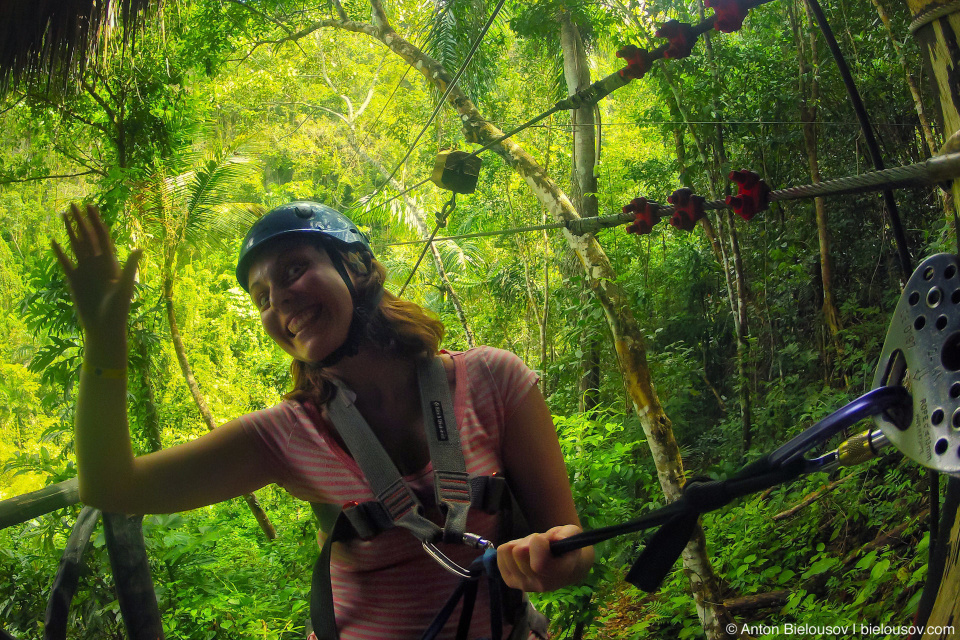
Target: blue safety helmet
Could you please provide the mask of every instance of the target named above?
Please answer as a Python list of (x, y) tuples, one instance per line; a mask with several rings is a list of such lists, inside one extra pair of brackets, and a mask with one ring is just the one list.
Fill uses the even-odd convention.
[(256, 221), (249, 230), (241, 246), (236, 269), (236, 277), (243, 289), (248, 292), (248, 278), (250, 266), (260, 249), (268, 242), (278, 237), (313, 236), (321, 242), (331, 241), (347, 249), (364, 249), (373, 255), (368, 238), (358, 229), (354, 223), (341, 213), (325, 205), (309, 201), (295, 201), (275, 208)]
[[(363, 250), (373, 257), (368, 238), (346, 216), (327, 206), (312, 201), (294, 201), (271, 210), (252, 225), (241, 246), (235, 275), (245, 291), (249, 291), (248, 280), (250, 266), (265, 244), (277, 238), (286, 237), (315, 238), (319, 244), (350, 250)], [(382, 287), (371, 288), (362, 294), (356, 290), (338, 251), (327, 251), (334, 266), (350, 293), (353, 304), (353, 313), (346, 340), (318, 364), (322, 367), (332, 366), (342, 359), (356, 354), (363, 339), (363, 333), (377, 309), (384, 292)]]

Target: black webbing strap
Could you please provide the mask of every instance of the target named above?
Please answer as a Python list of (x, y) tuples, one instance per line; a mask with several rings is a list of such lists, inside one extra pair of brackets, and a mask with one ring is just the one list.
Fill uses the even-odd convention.
[(649, 541), (627, 575), (626, 580), (644, 591), (656, 591), (692, 537), (700, 515), (723, 507), (737, 498), (755, 493), (799, 477), (803, 470), (806, 460), (800, 459), (781, 467), (771, 465), (767, 456), (745, 467), (729, 479), (719, 481), (694, 478), (685, 485), (681, 499), (674, 504), (680, 503), (679, 511), (663, 524)]
[(581, 548), (624, 534), (660, 526), (628, 573), (626, 580), (644, 591), (653, 591), (657, 589), (690, 540), (700, 515), (721, 508), (737, 498), (752, 494), (791, 480), (802, 474), (806, 461), (801, 457), (781, 466), (772, 464), (768, 455), (742, 468), (733, 476), (725, 480), (692, 479), (686, 483), (680, 499), (630, 522), (588, 531), (550, 544), (552, 553), (558, 555)]
[(490, 617), (491, 627), (490, 640), (501, 640), (503, 636), (503, 612), (501, 599), (503, 584), (496, 562), (496, 550), (488, 549), (472, 563), (469, 569), (471, 577), (461, 579), (454, 591), (441, 608), (422, 636), (420, 640), (435, 640), (445, 626), (457, 605), (462, 601), (463, 605), (457, 629), (456, 640), (467, 640), (480, 580), (485, 576), (489, 588), (491, 612)]
[(468, 511), (471, 503), (471, 488), (463, 454), (446, 370), (439, 357), (418, 363), (418, 373), (423, 421), (434, 472), (435, 491), (438, 505), (446, 511), (443, 541), (458, 544), (462, 542), (466, 528)]
[(336, 625), (332, 586), (330, 571), (330, 563), (333, 543), (350, 538), (353, 532), (348, 519), (341, 512), (331, 529), (313, 569), (311, 585), (310, 615), (315, 634), (318, 640), (338, 640), (339, 636)]

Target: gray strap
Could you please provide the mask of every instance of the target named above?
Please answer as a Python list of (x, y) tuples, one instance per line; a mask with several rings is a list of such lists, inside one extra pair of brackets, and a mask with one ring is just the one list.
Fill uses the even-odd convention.
[(338, 391), (335, 396), (326, 406), (331, 422), (344, 441), (350, 453), (361, 469), (376, 498), (385, 508), (396, 525), (408, 529), (421, 541), (430, 542), (438, 540), (442, 534), (442, 530), (423, 515), (422, 505), (403, 479), (399, 471), (363, 417), (352, 403), (346, 397), (343, 388), (338, 385)]
[(434, 482), (438, 504), (446, 508), (446, 518), (444, 530), (444, 542), (461, 543), (466, 529), (468, 511), (471, 503), (471, 488), (460, 440), (446, 371), (440, 357), (418, 363), (418, 373), (422, 407), (423, 422), (434, 471)]

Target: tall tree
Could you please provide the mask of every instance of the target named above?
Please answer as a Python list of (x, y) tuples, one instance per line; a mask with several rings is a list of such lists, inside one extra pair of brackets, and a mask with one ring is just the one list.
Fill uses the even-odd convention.
[[(210, 156), (199, 160), (197, 168), (179, 172), (160, 169), (142, 185), (135, 199), (136, 205), (147, 229), (154, 232), (162, 241), (161, 267), (163, 299), (172, 342), (182, 374), (207, 429), (215, 430), (217, 422), (200, 388), (192, 369), (177, 320), (174, 299), (179, 261), (190, 248), (222, 246), (235, 237), (236, 229), (249, 227), (253, 219), (254, 204), (232, 202), (232, 197), (253, 166), (248, 158), (230, 153), (216, 152)], [(244, 494), (244, 499), (268, 539), (276, 539), (276, 531), (254, 494)], [(181, 162), (171, 161), (176, 168)]]
[[(820, 163), (818, 151), (818, 113), (820, 97), (820, 64), (815, 27), (807, 9), (805, 25), (799, 20), (792, 2), (787, 7), (797, 48), (799, 65), (800, 111), (807, 159), (811, 181), (815, 183), (821, 182)], [(814, 201), (820, 253), (820, 274), (823, 296), (822, 305), (823, 317), (835, 347), (837, 336), (841, 328), (840, 316), (834, 301), (829, 233), (825, 201), (823, 197), (816, 197)]]
[[(578, 236), (565, 229), (564, 237), (583, 265), (586, 279), (604, 312), (613, 337), (621, 368), (631, 400), (647, 439), (665, 496), (670, 502), (680, 498), (684, 478), (683, 466), (673, 431), (655, 390), (647, 361), (645, 341), (617, 277), (601, 246), (593, 235)], [(336, 17), (319, 20), (303, 27), (283, 40), (296, 40), (325, 27), (365, 34), (380, 41), (419, 72), (431, 86), (441, 91), (447, 90), (453, 77), (438, 63), (392, 29), (380, 0), (371, 0), (372, 22), (366, 23), (350, 19), (338, 1), (333, 1)], [(682, 555), (684, 570), (689, 578), (698, 614), (709, 639), (728, 637), (725, 628), (730, 619), (721, 603), (719, 586), (706, 549), (702, 530), (699, 525)], [(513, 140), (506, 138), (491, 148), (521, 177), (538, 199), (557, 221), (574, 221), (581, 218), (568, 197), (544, 171), (540, 165)], [(447, 103), (456, 110), (468, 141), (481, 144), (492, 143), (503, 136), (503, 132), (487, 120), (463, 91), (454, 86), (447, 95)]]
[[(594, 217), (598, 215), (598, 208), (596, 166), (597, 161), (596, 130), (599, 123), (599, 110), (596, 105), (588, 104), (571, 111), (572, 136), (571, 171), (571, 202), (582, 217)], [(589, 64), (581, 31), (569, 10), (561, 8), (559, 12), (560, 32), (560, 42), (563, 58), (563, 67), (568, 95), (573, 95), (591, 84)], [(579, 399), (581, 411), (595, 416), (599, 400), (600, 374), (600, 339), (593, 331), (586, 331), (583, 337), (581, 368), (582, 373), (579, 383)], [(589, 311), (589, 306), (584, 303), (584, 312)]]

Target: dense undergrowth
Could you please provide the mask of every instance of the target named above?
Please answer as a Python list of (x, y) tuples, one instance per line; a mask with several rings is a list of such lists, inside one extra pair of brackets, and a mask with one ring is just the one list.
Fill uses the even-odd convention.
[[(722, 580), (725, 599), (783, 591), (774, 607), (734, 613), (738, 624), (758, 625), (909, 624), (925, 581), (928, 539), (926, 475), (895, 453), (865, 465), (831, 474), (814, 474), (704, 516), (703, 523), (713, 563)], [(145, 517), (144, 532), (166, 634), (172, 638), (301, 638), (308, 615), (309, 571), (316, 554), (315, 522), (308, 506), (297, 502), (278, 489), (266, 489), (259, 496), (281, 535), (268, 542), (240, 499), (182, 514)], [(624, 583), (622, 578), (642, 547), (642, 533), (599, 544), (597, 565), (587, 583), (537, 598), (539, 605), (553, 619), (558, 638), (569, 637), (579, 621), (586, 624), (586, 637), (619, 639), (703, 637), (686, 578), (678, 563), (659, 592), (647, 595)], [(585, 527), (591, 528), (628, 520), (660, 506), (663, 500), (644, 443), (628, 436), (635, 424), (611, 411), (593, 420), (581, 415), (557, 418), (575, 497)], [(0, 575), (10, 578), (0, 583), (0, 613), (7, 631), (22, 639), (42, 638), (41, 622), (58, 556), (79, 509), (73, 507), (0, 532)], [(71, 616), (71, 638), (125, 638), (101, 530), (91, 542)], [(734, 464), (718, 462), (695, 472), (718, 478), (732, 471)], [(786, 518), (774, 518), (830, 484), (836, 486)], [(893, 530), (894, 537), (875, 541)]]
[[(74, 477), (72, 421), (82, 340), (63, 280), (48, 249), (51, 236), (65, 240), (55, 213), (75, 201), (99, 202), (122, 253), (146, 246), (131, 326), (130, 428), (137, 453), (174, 445), (204, 433), (172, 347), (162, 303), (162, 248), (179, 209), (162, 221), (139, 207), (164, 176), (200, 174), (226, 157), (249, 157), (253, 172), (233, 177), (216, 204), (251, 203), (266, 209), (301, 197), (352, 208), (399, 291), (421, 248), (390, 244), (421, 237), (411, 219), (431, 220), (448, 195), (430, 186), (415, 193), (417, 205), (359, 206), (382, 185), (384, 175), (346, 143), (355, 134), (370, 157), (387, 166), (402, 156), (435, 104), (430, 87), (367, 38), (325, 29), (286, 46), (261, 46), (261, 38), (283, 41), (315, 17), (333, 15), (325, 1), (301, 16), (297, 4), (178, 0), (139, 36), (139, 48), (104, 53), (93, 96), (82, 91), (48, 98), (36, 85), (0, 104), (0, 393), (0, 499)], [(748, 223), (737, 218), (720, 237), (740, 242), (749, 329), (744, 354), (738, 354), (728, 276), (703, 231), (682, 232), (662, 222), (646, 237), (611, 228), (596, 234), (646, 342), (650, 372), (690, 476), (725, 477), (868, 390), (902, 279), (880, 197), (864, 194), (828, 199), (832, 289), (842, 326), (833, 336), (823, 320), (824, 284), (813, 203), (779, 201)], [(743, 32), (715, 37), (712, 51), (666, 64), (601, 101), (603, 159), (595, 164), (600, 215), (615, 213), (638, 195), (662, 202), (680, 185), (706, 195), (734, 168), (763, 171), (773, 189), (810, 181), (804, 138), (808, 101), (817, 103), (819, 168), (824, 179), (860, 174), (869, 166), (846, 94), (824, 47), (803, 53), (813, 29), (799, 4), (783, 1), (753, 11)], [(664, 498), (635, 409), (629, 402), (606, 316), (563, 235), (552, 233), (494, 235), (437, 244), (449, 283), (425, 259), (406, 294), (445, 321), (448, 349), (464, 349), (469, 326), (478, 342), (512, 350), (538, 371), (559, 431), (579, 512), (586, 528), (621, 522), (661, 506)], [(793, 624), (907, 624), (926, 578), (928, 478), (916, 465), (891, 452), (850, 470), (809, 476), (703, 517), (707, 548), (727, 599), (781, 592), (770, 607), (734, 611), (735, 621), (761, 629)], [(167, 638), (302, 639), (317, 525), (309, 508), (272, 487), (257, 493), (280, 536), (268, 542), (240, 499), (173, 516), (146, 516), (144, 531)], [(695, 18), (696, 2), (509, 2), (512, 14), (480, 48), (469, 90), (486, 116), (507, 128), (547, 109), (565, 93), (557, 17), (567, 12), (580, 24), (595, 78), (617, 70), (620, 45), (645, 42), (648, 21)], [(216, 418), (224, 420), (274, 404), (288, 386), (288, 359), (270, 344), (231, 270), (243, 229), (220, 226), (179, 249), (174, 307), (194, 375)], [(588, 583), (537, 598), (564, 639), (582, 623), (586, 637), (619, 640), (704, 637), (686, 576), (678, 563), (659, 592), (645, 595), (622, 581), (647, 536), (638, 534), (603, 543)], [(891, 165), (921, 161), (927, 153), (900, 63), (871, 3), (836, 1), (826, 7), (841, 36)], [(0, 627), (20, 640), (40, 639), (47, 595), (78, 506), (0, 531)], [(485, 155), (477, 192), (460, 198), (443, 235), (473, 234), (541, 224), (548, 215), (511, 168), (492, 154)], [(453, 72), (478, 33), (463, 30), (493, 7), (479, 0), (396, 2), (387, 3), (403, 34), (431, 31), (440, 61)], [(125, 638), (103, 541), (98, 532), (90, 546), (71, 614), (69, 638)], [(912, 258), (956, 250), (955, 230), (934, 189), (897, 192)], [(574, 120), (561, 113), (516, 137), (560, 186), (570, 182)], [(454, 111), (445, 109), (400, 174), (407, 185), (430, 172), (437, 149), (469, 147)], [(904, 6), (894, 20), (911, 65), (920, 62)], [(750, 391), (751, 442), (745, 444), (739, 391)], [(343, 2), (352, 18), (368, 20), (368, 2)], [(789, 516), (777, 518), (829, 484), (833, 487)], [(817, 77), (817, 99), (803, 87)]]

